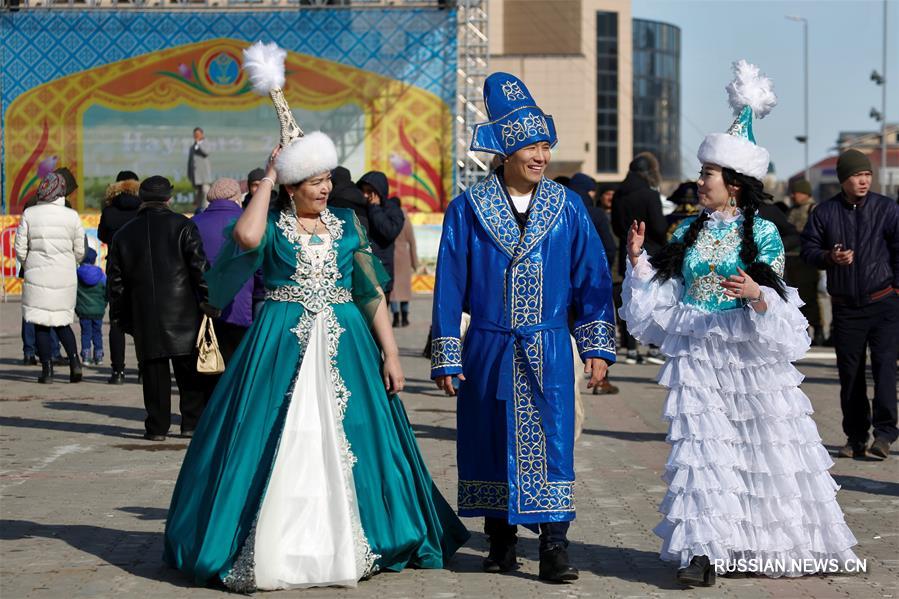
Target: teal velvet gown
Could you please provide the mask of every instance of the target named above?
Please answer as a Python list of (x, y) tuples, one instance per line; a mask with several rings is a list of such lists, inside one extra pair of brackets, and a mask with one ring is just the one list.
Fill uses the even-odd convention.
[(399, 571), (405, 567), (441, 568), (470, 535), (435, 486), (424, 463), (401, 400), (384, 392), (380, 353), (367, 324), (381, 298), (378, 285), (385, 272), (370, 252), (366, 236), (350, 210), (330, 209), (321, 214), (328, 233), (314, 238), (301, 234), (293, 210), (270, 211), (263, 242), (253, 251), (240, 251), (232, 241), (226, 244), (208, 275), (211, 304), (224, 306), (246, 279), (261, 266), (266, 286), (266, 302), (226, 369), (204, 413), (188, 449), (171, 502), (165, 534), (164, 560), (202, 585), (218, 580), (234, 591), (334, 585), (349, 586), (379, 570)]

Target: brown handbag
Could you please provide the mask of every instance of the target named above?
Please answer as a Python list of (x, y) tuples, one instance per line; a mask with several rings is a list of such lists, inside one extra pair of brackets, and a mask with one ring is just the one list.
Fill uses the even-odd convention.
[(213, 320), (204, 314), (197, 340), (198, 359), (197, 360), (197, 372), (203, 374), (208, 374), (212, 375), (224, 372), (225, 368), (224, 360), (219, 348), (213, 325)]

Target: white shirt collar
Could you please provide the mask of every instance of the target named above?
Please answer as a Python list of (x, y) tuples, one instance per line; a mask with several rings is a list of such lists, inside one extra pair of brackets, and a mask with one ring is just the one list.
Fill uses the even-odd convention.
[(709, 228), (715, 229), (728, 227), (734, 223), (740, 224), (744, 218), (741, 211), (737, 211), (736, 214), (730, 215), (723, 211), (714, 211), (704, 210), (709, 217), (705, 224)]

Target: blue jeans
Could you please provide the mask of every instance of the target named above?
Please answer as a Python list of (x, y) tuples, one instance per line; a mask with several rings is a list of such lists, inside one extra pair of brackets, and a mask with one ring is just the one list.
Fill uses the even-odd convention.
[[(35, 324), (26, 322), (23, 317), (21, 334), (23, 343), (23, 355), (26, 357), (36, 356), (37, 350)], [(60, 343), (55, 329), (50, 329), (52, 360), (60, 357)]]
[(80, 318), (81, 334), (81, 356), (83, 361), (88, 361), (91, 357), (91, 348), (93, 345), (93, 359), (97, 361), (102, 360), (103, 356), (102, 319), (92, 319)]

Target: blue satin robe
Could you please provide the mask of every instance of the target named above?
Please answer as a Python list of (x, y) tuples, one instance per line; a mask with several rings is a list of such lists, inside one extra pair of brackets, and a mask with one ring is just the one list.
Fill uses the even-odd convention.
[[(569, 334), (569, 313), (574, 317), (574, 334), (581, 357), (615, 361), (615, 323), (611, 281), (603, 246), (578, 195), (564, 187), (543, 177), (535, 192), (523, 234), (515, 218), (500, 176), (493, 174), (453, 200), (446, 211), (438, 259), (432, 325), (432, 377), (462, 374), (457, 407), (457, 445), (460, 515), (504, 517), (513, 525), (572, 520), (576, 516), (573, 492), (574, 393), (573, 358)], [(459, 332), (463, 309), (473, 317), (463, 345)]]

